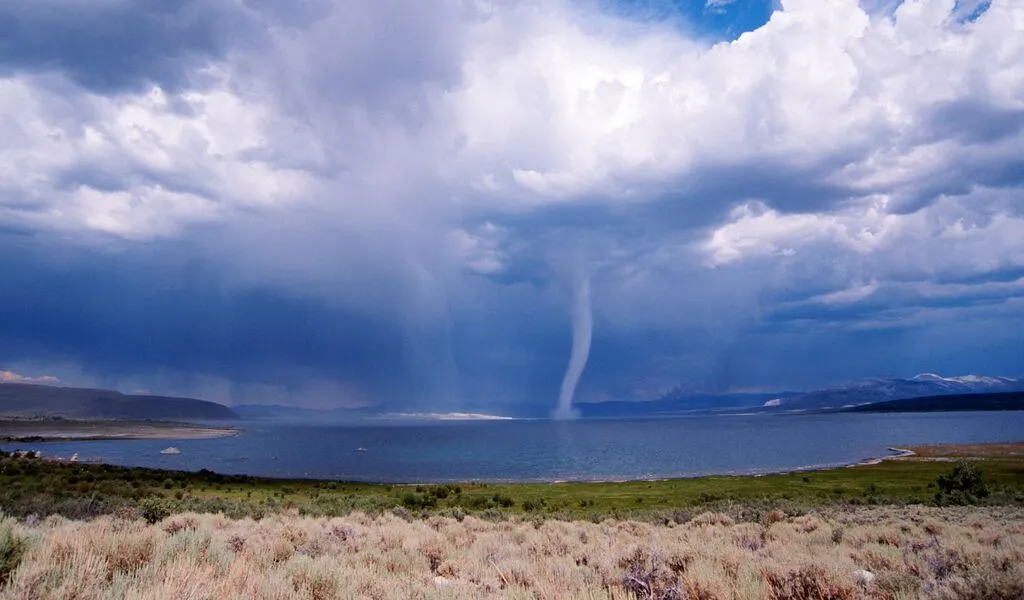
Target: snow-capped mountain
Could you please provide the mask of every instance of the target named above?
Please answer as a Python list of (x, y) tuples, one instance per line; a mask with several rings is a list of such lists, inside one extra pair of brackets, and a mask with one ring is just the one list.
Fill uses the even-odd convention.
[(915, 381), (925, 381), (934, 383), (938, 385), (947, 385), (955, 387), (960, 386), (965, 386), (971, 389), (976, 389), (982, 391), (996, 391), (993, 389), (1005, 386), (1018, 386), (1024, 383), (1024, 381), (1006, 377), (1001, 377), (970, 375), (946, 378), (936, 374), (930, 373), (921, 373), (909, 379)]
[(843, 385), (809, 392), (789, 397), (769, 400), (764, 406), (786, 409), (813, 409), (838, 408), (891, 400), (942, 395), (1001, 392), (1024, 391), (1024, 380), (1005, 377), (969, 375), (946, 377), (931, 373), (922, 373), (910, 378), (878, 378), (858, 381)]

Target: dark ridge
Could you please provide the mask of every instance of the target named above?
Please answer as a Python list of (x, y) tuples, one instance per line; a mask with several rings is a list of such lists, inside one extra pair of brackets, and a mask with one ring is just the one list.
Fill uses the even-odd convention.
[(240, 417), (227, 407), (213, 402), (195, 399), (145, 395), (131, 395), (109, 390), (82, 388), (58, 387), (32, 384), (0, 383), (0, 416), (31, 418), (50, 418), (54, 417), (88, 419), (159, 420), (235, 420)]
[(929, 412), (952, 411), (995, 411), (1024, 410), (1024, 392), (981, 393), (933, 396), (903, 399), (872, 403), (844, 409), (837, 412)]

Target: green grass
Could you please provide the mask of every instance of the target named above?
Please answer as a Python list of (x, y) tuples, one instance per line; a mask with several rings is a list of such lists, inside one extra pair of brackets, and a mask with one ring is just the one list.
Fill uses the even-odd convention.
[[(760, 476), (737, 476), (609, 483), (544, 483), (504, 484), (394, 485), (217, 475), (208, 471), (184, 472), (55, 462), (0, 455), (0, 511), (17, 516), (56, 514), (77, 518), (120, 511), (223, 512), (231, 516), (259, 516), (292, 508), (304, 514), (334, 516), (358, 510), (374, 512), (400, 508), (413, 515), (421, 512), (476, 513), (495, 518), (517, 514), (596, 519), (608, 516), (659, 519), (687, 517), (683, 514), (709, 510), (756, 513), (778, 507), (796, 511), (824, 505), (851, 504), (910, 504), (934, 502), (937, 478), (950, 472), (951, 462), (915, 459), (885, 461), (880, 464), (797, 473)], [(990, 456), (975, 459), (992, 494), (985, 501), (991, 504), (1024, 504), (1024, 456)]]

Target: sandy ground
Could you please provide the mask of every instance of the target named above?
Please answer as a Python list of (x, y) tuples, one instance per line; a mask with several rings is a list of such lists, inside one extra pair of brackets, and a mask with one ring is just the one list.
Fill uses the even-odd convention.
[(239, 430), (231, 428), (221, 428), (183, 423), (156, 422), (101, 421), (50, 420), (0, 420), (0, 442), (30, 442), (88, 440), (151, 439), (185, 440), (227, 437), (239, 434)]

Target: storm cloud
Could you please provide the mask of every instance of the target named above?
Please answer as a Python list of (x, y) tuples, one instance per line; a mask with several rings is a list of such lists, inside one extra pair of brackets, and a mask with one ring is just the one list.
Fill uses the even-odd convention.
[(1023, 375), (1024, 272), (1024, 2), (860, 2), (853, 0), (742, 0), (679, 12), (662, 3), (544, 0), (473, 2), (183, 0), (158, 6), (143, 2), (38, 0), (4, 4), (0, 19), (0, 370), (85, 384), (198, 395), (221, 401), (534, 413), (554, 405), (571, 344), (571, 285), (562, 265), (581, 258), (589, 265), (594, 342), (577, 401), (654, 398), (681, 383), (710, 391), (809, 387), (862, 376), (911, 375), (918, 370)]

